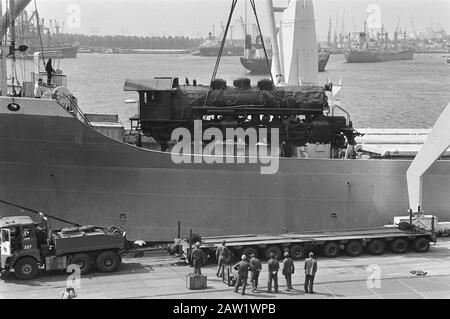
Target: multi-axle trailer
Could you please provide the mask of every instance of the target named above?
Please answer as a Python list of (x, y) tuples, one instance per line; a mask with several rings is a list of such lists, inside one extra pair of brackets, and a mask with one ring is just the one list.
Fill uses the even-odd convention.
[[(214, 256), (216, 249), (224, 240), (235, 256), (255, 254), (267, 258), (273, 253), (280, 259), (286, 250), (294, 260), (303, 259), (309, 251), (319, 252), (330, 258), (337, 257), (343, 250), (347, 255), (355, 257), (360, 255), (366, 250), (373, 255), (381, 255), (388, 249), (397, 254), (405, 253), (410, 248), (420, 253), (428, 252), (431, 242), (436, 242), (436, 234), (433, 221), (432, 229), (421, 228), (408, 223), (402, 223), (398, 226), (387, 226), (376, 228), (330, 231), (317, 231), (276, 234), (254, 234), (231, 236), (202, 237), (200, 249), (210, 256)], [(184, 256), (189, 260), (193, 242), (188, 239), (181, 242)]]

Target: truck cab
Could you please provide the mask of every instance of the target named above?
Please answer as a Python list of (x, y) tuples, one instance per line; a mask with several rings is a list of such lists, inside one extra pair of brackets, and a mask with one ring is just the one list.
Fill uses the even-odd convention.
[(11, 268), (17, 266), (17, 262), (21, 261), (18, 266), (22, 265), (24, 272), (31, 274), (38, 271), (38, 264), (41, 258), (40, 253), (41, 245), (45, 244), (45, 241), (41, 241), (43, 237), (41, 233), (45, 231), (28, 216), (15, 216), (13, 217), (0, 218), (0, 230), (1, 234), (0, 239), (0, 245), (1, 249), (0, 254), (0, 271), (7, 270), (7, 271)]
[(93, 226), (85, 226), (64, 228), (60, 230), (53, 230), (49, 220), (44, 214), (40, 213), (40, 223), (35, 223), (29, 216), (21, 216), (0, 218), (0, 246), (1, 250), (0, 271), (10, 272), (12, 269), (17, 279), (24, 280), (36, 278), (41, 270), (49, 271), (54, 270), (67, 270), (69, 265), (78, 265), (81, 274), (86, 275), (94, 266), (101, 272), (111, 272), (116, 271), (121, 262), (121, 253), (125, 248), (125, 233), (116, 233), (106, 228)]

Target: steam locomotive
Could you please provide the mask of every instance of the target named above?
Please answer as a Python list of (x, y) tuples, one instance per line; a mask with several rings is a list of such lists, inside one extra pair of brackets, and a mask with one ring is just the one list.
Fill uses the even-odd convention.
[(285, 156), (292, 156), (292, 148), (304, 147), (308, 145), (323, 144), (330, 147), (330, 158), (338, 158), (349, 145), (356, 145), (355, 137), (359, 135), (353, 128), (350, 120), (343, 116), (334, 116), (332, 108), (328, 102), (327, 91), (332, 91), (332, 84), (321, 86), (304, 85), (292, 87), (276, 87), (271, 80), (260, 80), (255, 87), (251, 85), (250, 79), (243, 78), (233, 81), (233, 86), (228, 86), (226, 80), (214, 79), (209, 86), (190, 84), (180, 85), (178, 78), (166, 77), (156, 77), (149, 80), (126, 80), (124, 91), (135, 91), (139, 93), (139, 117), (134, 119), (137, 123), (136, 128), (142, 135), (154, 138), (161, 146), (161, 150), (166, 151), (172, 138), (172, 133), (176, 128), (183, 127), (193, 132), (195, 120), (202, 120), (202, 129), (216, 128), (225, 133), (227, 128), (241, 128), (245, 130), (252, 128), (257, 131), (262, 128), (270, 130), (276, 127), (279, 131), (279, 142), (285, 151)]

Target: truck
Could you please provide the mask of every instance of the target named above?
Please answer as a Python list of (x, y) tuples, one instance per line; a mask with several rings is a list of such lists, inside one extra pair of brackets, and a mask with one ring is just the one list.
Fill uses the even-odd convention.
[[(125, 233), (117, 227), (108, 228), (93, 226), (83, 226), (72, 223), (72, 227), (63, 228), (58, 230), (52, 229), (49, 217), (40, 212), (18, 206), (39, 215), (40, 221), (35, 223), (30, 216), (21, 216), (0, 218), (0, 271), (9, 272), (13, 271), (16, 278), (20, 280), (27, 280), (35, 278), (39, 275), (40, 271), (67, 270), (69, 266), (75, 265), (79, 267), (81, 276), (88, 273), (96, 267), (100, 272), (112, 272), (116, 271), (122, 260), (121, 254), (125, 251), (126, 242)], [(50, 217), (61, 221), (68, 222), (55, 217)], [(11, 203), (0, 201), (10, 205)]]

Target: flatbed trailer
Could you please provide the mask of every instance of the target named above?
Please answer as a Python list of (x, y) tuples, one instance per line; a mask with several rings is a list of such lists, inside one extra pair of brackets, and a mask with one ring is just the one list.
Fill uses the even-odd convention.
[[(420, 253), (428, 252), (431, 242), (436, 242), (436, 236), (434, 229), (428, 230), (412, 226), (405, 231), (395, 225), (382, 227), (351, 230), (321, 231), (293, 232), (278, 234), (250, 234), (230, 236), (201, 237), (200, 248), (210, 256), (215, 256), (215, 249), (221, 245), (222, 241), (226, 241), (226, 246), (232, 251), (235, 256), (256, 254), (267, 259), (273, 253), (280, 259), (285, 251), (290, 252), (290, 257), (296, 260), (303, 259), (310, 250), (320, 253), (329, 258), (337, 257), (343, 251), (348, 255), (354, 257), (358, 256), (366, 250), (373, 255), (382, 255), (388, 247), (393, 253), (399, 254), (404, 253), (411, 248)], [(190, 261), (190, 256), (194, 242), (187, 240), (182, 243), (183, 254), (187, 261)]]

